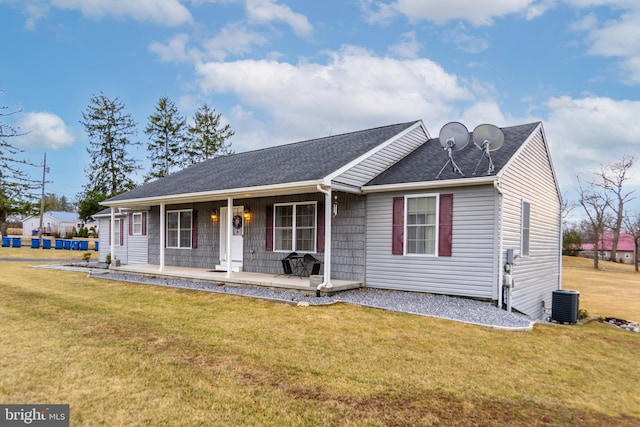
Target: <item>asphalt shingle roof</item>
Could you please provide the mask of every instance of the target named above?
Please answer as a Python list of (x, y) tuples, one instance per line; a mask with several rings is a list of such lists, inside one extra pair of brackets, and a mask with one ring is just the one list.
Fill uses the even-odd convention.
[[(382, 185), (455, 179), (463, 179), (472, 177), (477, 164), (483, 155), (483, 151), (476, 147), (471, 139), (466, 147), (453, 153), (454, 161), (466, 176), (461, 176), (453, 171), (450, 164), (445, 168), (439, 178), (437, 178), (439, 172), (449, 159), (447, 151), (443, 150), (438, 138), (432, 138), (409, 155), (369, 182), (367, 185)], [(491, 175), (496, 175), (506, 164), (536, 128), (540, 122), (502, 128), (506, 140), (502, 148), (491, 153), (491, 157), (494, 164), (495, 170)], [(476, 176), (486, 176), (488, 169), (488, 161), (485, 157), (480, 163)]]
[(398, 134), (416, 123), (414, 121), (294, 143), (210, 159), (112, 198), (108, 201), (128, 200), (233, 189), (321, 179)]

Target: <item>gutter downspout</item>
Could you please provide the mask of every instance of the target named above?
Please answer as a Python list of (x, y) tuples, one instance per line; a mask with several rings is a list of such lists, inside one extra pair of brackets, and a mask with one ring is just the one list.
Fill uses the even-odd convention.
[(321, 289), (331, 289), (333, 286), (331, 282), (331, 241), (332, 219), (332, 191), (330, 185), (328, 189), (324, 189), (321, 184), (317, 184), (317, 190), (325, 195), (325, 245), (324, 268), (323, 274), (324, 278), (323, 282), (318, 285), (316, 289), (316, 297), (320, 297)]
[(504, 229), (503, 208), (503, 194), (500, 188), (500, 183), (499, 178), (494, 181), (494, 187), (498, 195), (499, 200), (498, 207), (499, 213), (498, 211), (499, 229), (499, 244), (498, 277), (498, 305), (500, 309), (502, 309), (503, 299), (503, 283), (504, 279), (503, 275), (504, 269), (502, 264), (503, 262)]

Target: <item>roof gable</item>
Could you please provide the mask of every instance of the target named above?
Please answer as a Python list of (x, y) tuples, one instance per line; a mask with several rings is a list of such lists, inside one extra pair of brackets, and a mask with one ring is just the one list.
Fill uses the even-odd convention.
[(261, 186), (316, 180), (320, 180), (341, 168), (416, 123), (409, 122), (284, 145), (210, 159), (107, 200), (107, 202), (219, 191)]
[[(462, 180), (474, 177), (487, 176), (488, 160), (483, 157), (483, 152), (474, 145), (472, 141), (464, 148), (453, 153), (453, 159), (466, 176), (460, 175), (452, 170), (451, 164), (445, 165), (449, 159), (447, 153), (442, 147), (437, 137), (428, 141), (406, 157), (369, 182), (368, 186), (448, 180)], [(505, 143), (501, 149), (492, 152), (491, 156), (495, 169), (490, 175), (495, 176), (502, 170), (540, 124), (538, 122), (516, 126), (501, 128), (505, 136)], [(474, 176), (473, 173), (477, 166), (477, 171)], [(442, 171), (438, 178), (438, 173)]]

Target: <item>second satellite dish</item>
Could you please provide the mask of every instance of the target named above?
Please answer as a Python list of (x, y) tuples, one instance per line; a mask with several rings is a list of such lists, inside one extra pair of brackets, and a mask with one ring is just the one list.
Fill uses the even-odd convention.
[(474, 143), (483, 153), (476, 166), (473, 175), (476, 175), (477, 170), (483, 158), (487, 157), (489, 163), (488, 167), (487, 176), (494, 172), (495, 168), (491, 156), (491, 152), (498, 150), (504, 145), (504, 134), (500, 128), (490, 124), (481, 124), (474, 129), (472, 137)]
[(462, 123), (456, 122), (449, 122), (441, 128), (439, 136), (439, 141), (443, 149), (447, 151), (449, 159), (441, 169), (436, 178), (438, 179), (448, 164), (451, 163), (453, 172), (464, 176), (464, 174), (456, 164), (453, 158), (453, 152), (461, 150), (468, 144), (470, 137), (468, 130)]

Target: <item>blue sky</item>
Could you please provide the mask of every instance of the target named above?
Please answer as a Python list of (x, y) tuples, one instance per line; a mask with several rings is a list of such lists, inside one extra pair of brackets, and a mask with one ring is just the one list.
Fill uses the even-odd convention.
[[(435, 138), (441, 126), (450, 121), (461, 121), (471, 130), (481, 122), (504, 126), (542, 120), (561, 188), (571, 199), (576, 173), (589, 177), (590, 172), (626, 153), (640, 153), (640, 3), (636, 0), (384, 0), (325, 1), (229, 0), (0, 0), (0, 40), (3, 59), (0, 68), (0, 105), (23, 111), (10, 119), (27, 135), (14, 140), (32, 162), (40, 162), (45, 151), (51, 168), (47, 190), (74, 199), (85, 182), (84, 168), (88, 163), (87, 140), (79, 123), (92, 95), (102, 92), (109, 98), (119, 98), (138, 124), (137, 140), (147, 145), (143, 130), (160, 97), (169, 96), (188, 120), (203, 102), (216, 109), (236, 132), (231, 141), (236, 152), (406, 121), (421, 119)], [(133, 153), (147, 167), (144, 149)], [(640, 169), (636, 170), (633, 185), (640, 186)]]

